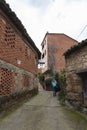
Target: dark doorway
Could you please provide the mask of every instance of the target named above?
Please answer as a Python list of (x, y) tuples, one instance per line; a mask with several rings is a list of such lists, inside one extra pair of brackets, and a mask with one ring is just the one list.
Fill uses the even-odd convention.
[[(82, 84), (83, 94), (83, 99), (87, 101), (87, 72), (83, 72), (85, 73), (81, 73), (79, 74), (82, 80)], [(83, 100), (83, 102), (84, 102), (84, 101)]]
[(86, 99), (87, 97), (87, 73), (83, 73), (82, 76), (83, 89), (83, 92)]

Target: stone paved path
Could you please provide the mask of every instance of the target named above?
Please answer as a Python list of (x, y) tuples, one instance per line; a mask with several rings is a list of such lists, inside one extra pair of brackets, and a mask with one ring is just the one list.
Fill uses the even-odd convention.
[[(0, 130), (75, 130), (72, 123), (69, 122), (66, 115), (62, 112), (62, 108), (59, 103), (57, 99), (57, 97), (53, 97), (52, 94), (52, 92), (48, 92), (42, 91), (37, 96), (33, 98), (29, 101), (23, 104), (23, 106), (22, 106), (16, 110), (8, 116), (4, 118), (4, 119), (0, 121)], [(82, 128), (81, 130), (83, 130)]]

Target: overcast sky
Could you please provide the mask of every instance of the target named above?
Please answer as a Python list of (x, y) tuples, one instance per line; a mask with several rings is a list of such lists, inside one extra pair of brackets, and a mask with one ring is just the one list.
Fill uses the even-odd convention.
[(41, 43), (47, 31), (50, 33), (63, 33), (79, 41), (81, 41), (87, 38), (87, 0), (6, 0), (7, 4), (8, 2), (11, 8), (16, 14), (23, 24), (27, 31), (30, 36), (35, 43), (38, 48), (41, 49)]

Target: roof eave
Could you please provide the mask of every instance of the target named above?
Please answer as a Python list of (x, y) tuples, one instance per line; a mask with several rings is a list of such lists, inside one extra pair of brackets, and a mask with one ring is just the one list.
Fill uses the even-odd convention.
[(23, 25), (16, 15), (11, 9), (7, 3), (3, 0), (0, 0), (0, 8), (9, 18), (12, 22), (13, 24), (14, 22), (14, 24), (18, 30), (19, 30), (22, 35), (28, 42), (36, 51), (38, 54), (38, 56), (40, 59), (41, 53), (37, 47), (36, 46), (32, 39), (31, 39)]

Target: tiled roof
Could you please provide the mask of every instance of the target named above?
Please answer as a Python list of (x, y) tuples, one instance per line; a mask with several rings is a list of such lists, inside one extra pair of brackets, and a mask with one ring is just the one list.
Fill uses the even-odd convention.
[(41, 53), (40, 53), (39, 49), (38, 49), (33, 41), (28, 34), (22, 23), (18, 18), (14, 12), (13, 12), (9, 6), (5, 1), (6, 0), (0, 0), (0, 8), (8, 17), (11, 21), (16, 27), (20, 32), (24, 38), (28, 41), (28, 45), (30, 45), (35, 49), (38, 54), (39, 58), (40, 58)]
[(79, 49), (80, 49), (85, 46), (87, 46), (87, 39), (85, 40), (84, 40), (81, 42), (80, 42), (77, 44), (73, 46), (64, 53), (65, 58), (66, 57), (73, 53)]

